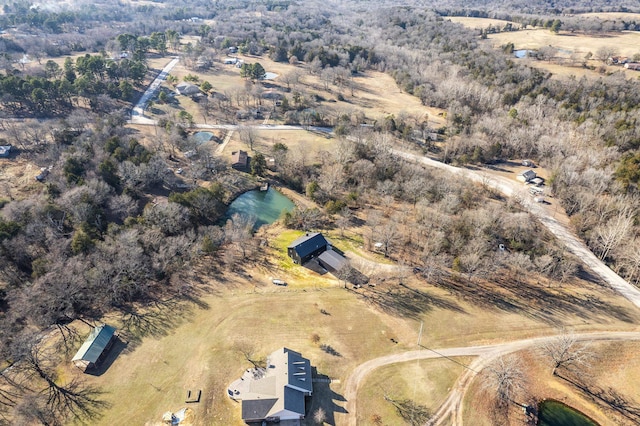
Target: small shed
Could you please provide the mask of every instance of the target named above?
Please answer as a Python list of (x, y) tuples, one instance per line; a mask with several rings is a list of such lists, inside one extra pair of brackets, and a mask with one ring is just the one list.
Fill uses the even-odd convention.
[(73, 358), (72, 361), (74, 365), (84, 371), (96, 366), (103, 358), (115, 341), (116, 335), (116, 329), (108, 325), (104, 324), (94, 328)]
[(11, 145), (6, 145), (4, 146), (0, 146), (0, 157), (4, 158), (9, 157), (11, 149)]
[(321, 266), (329, 272), (334, 273), (339, 271), (348, 265), (348, 260), (334, 250), (326, 250), (318, 256), (318, 261)]
[(532, 179), (536, 178), (536, 173), (532, 170), (526, 170), (518, 175), (516, 179), (522, 182), (527, 183), (531, 181)]
[(246, 170), (248, 166), (249, 158), (247, 152), (242, 150), (232, 152), (232, 168), (239, 170)]

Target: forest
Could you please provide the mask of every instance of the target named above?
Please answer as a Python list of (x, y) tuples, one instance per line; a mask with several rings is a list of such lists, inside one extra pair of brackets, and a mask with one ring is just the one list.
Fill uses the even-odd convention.
[[(402, 161), (390, 152), (393, 144), (406, 144), (444, 162), (463, 166), (494, 165), (513, 158), (531, 158), (551, 172), (548, 185), (566, 210), (577, 233), (601, 259), (633, 284), (640, 282), (640, 242), (637, 212), (640, 205), (640, 82), (619, 72), (589, 78), (554, 79), (549, 71), (517, 63), (508, 49), (494, 49), (482, 42), (482, 34), (446, 20), (447, 16), (475, 16), (508, 19), (523, 25), (587, 32), (638, 30), (638, 21), (622, 21), (612, 24), (570, 15), (586, 12), (639, 12), (637, 1), (575, 1), (490, 1), (402, 2), (398, 5), (365, 1), (182, 1), (149, 4), (97, 2), (91, 5), (34, 5), (27, 1), (4, 1), (0, 29), (27, 37), (0, 37), (0, 110), (3, 130), (12, 136), (2, 141), (17, 147), (24, 156), (50, 170), (39, 194), (0, 200), (0, 352), (7, 366), (25, 359), (23, 381), (37, 373), (50, 395), (20, 383), (8, 383), (11, 392), (0, 391), (0, 412), (5, 418), (61, 425), (70, 415), (85, 418), (93, 413), (83, 408), (95, 396), (77, 388), (57, 389), (54, 369), (38, 356), (40, 332), (50, 326), (62, 327), (76, 319), (93, 321), (114, 310), (134, 318), (138, 307), (164, 297), (193, 297), (197, 290), (180, 278), (183, 270), (207, 257), (219, 257), (221, 267), (232, 268), (240, 257), (251, 257), (258, 243), (252, 234), (252, 224), (237, 218), (220, 225), (228, 200), (256, 183), (238, 178), (224, 163), (205, 156), (197, 157), (194, 178), (206, 181), (208, 186), (171, 191), (167, 204), (154, 203), (156, 190), (171, 185), (169, 145), (184, 151), (195, 147), (188, 134), (189, 120), (166, 120), (161, 124), (158, 147), (145, 146), (125, 127), (129, 108), (151, 78), (147, 57), (177, 55), (192, 68), (200, 57), (219, 58), (233, 45), (243, 53), (287, 63), (304, 62), (307, 71), (347, 94), (354, 75), (370, 70), (389, 73), (402, 91), (417, 97), (424, 106), (446, 109), (446, 125), (434, 129), (416, 118), (396, 113), (366, 129), (356, 116), (299, 117), (294, 115), (321, 101), (294, 91), (281, 105), (279, 111), (307, 124), (332, 125), (341, 138), (336, 150), (311, 163), (281, 143), (267, 154), (279, 159), (274, 176), (285, 185), (318, 203), (324, 209), (298, 209), (283, 219), (287, 226), (300, 229), (349, 227), (357, 212), (382, 242), (432, 281), (453, 273), (490, 279), (505, 271), (533, 271), (560, 283), (581, 272), (575, 260), (551, 241), (551, 237), (516, 204), (487, 189), (480, 193), (458, 180)], [(370, 206), (391, 206), (395, 200), (414, 206), (412, 212), (383, 212)], [(230, 109), (231, 94), (218, 94), (207, 108)], [(265, 69), (244, 64), (243, 75), (257, 80)], [(512, 254), (498, 259), (490, 247), (506, 242)], [(26, 71), (18, 62), (26, 54), (40, 64)], [(445, 144), (432, 143), (424, 135), (436, 132)], [(35, 126), (20, 125), (23, 118), (44, 119)], [(185, 36), (199, 36), (199, 42), (179, 43)], [(54, 61), (68, 54), (81, 54), (74, 60)], [(264, 168), (256, 167), (253, 174), (265, 174)], [(295, 85), (295, 74), (285, 79)], [(215, 19), (215, 26), (200, 22)]]

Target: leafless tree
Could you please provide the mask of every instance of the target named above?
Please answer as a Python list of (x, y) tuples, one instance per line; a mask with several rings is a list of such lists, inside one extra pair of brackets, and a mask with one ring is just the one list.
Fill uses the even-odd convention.
[(320, 425), (324, 424), (327, 418), (325, 410), (321, 407), (319, 407), (314, 413), (313, 418), (314, 422)]
[(581, 373), (588, 368), (593, 357), (593, 353), (587, 344), (580, 343), (572, 332), (563, 329), (561, 334), (541, 346), (542, 353), (549, 359), (552, 365), (552, 375), (557, 375), (559, 370), (563, 370), (576, 373)]
[(247, 145), (249, 149), (253, 151), (254, 145), (257, 139), (257, 134), (254, 128), (250, 126), (239, 126), (238, 130), (241, 141)]
[(398, 413), (403, 419), (407, 423), (413, 426), (421, 426), (428, 422), (432, 415), (428, 408), (410, 399), (394, 399), (385, 393), (384, 397), (385, 401), (390, 402), (396, 409)]
[(526, 387), (527, 379), (519, 358), (512, 356), (504, 356), (499, 358), (482, 372), (482, 385), (484, 389), (494, 394), (496, 406), (502, 413), (506, 415), (510, 403), (518, 403), (517, 400), (522, 397)]

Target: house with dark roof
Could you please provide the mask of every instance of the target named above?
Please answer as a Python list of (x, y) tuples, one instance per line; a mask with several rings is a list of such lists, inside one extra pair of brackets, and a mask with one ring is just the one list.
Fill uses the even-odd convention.
[(318, 256), (330, 247), (329, 243), (321, 233), (306, 233), (306, 234), (293, 241), (287, 248), (288, 256), (293, 259), (294, 263), (302, 265), (304, 264), (313, 258)]
[(249, 161), (249, 157), (246, 151), (241, 150), (232, 152), (232, 168), (237, 170), (246, 171), (248, 168)]
[(106, 324), (94, 328), (78, 351), (72, 359), (74, 365), (84, 371), (96, 366), (104, 357), (116, 339), (116, 329)]
[(535, 178), (536, 178), (536, 173), (532, 170), (526, 170), (519, 174), (516, 178), (518, 180), (522, 182), (526, 183), (530, 181)]
[(257, 370), (247, 370), (242, 378), (234, 382), (228, 390), (228, 394), (237, 400), (241, 400), (242, 419), (247, 423), (264, 421), (271, 422), (276, 422), (288, 420), (299, 420), (305, 418), (306, 408), (306, 398), (310, 397), (313, 391), (312, 374), (310, 361), (297, 352), (283, 347), (269, 355), (266, 368)]

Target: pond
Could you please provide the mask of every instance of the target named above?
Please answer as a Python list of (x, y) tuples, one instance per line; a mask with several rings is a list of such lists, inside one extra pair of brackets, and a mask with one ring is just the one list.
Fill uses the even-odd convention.
[(230, 205), (224, 217), (225, 221), (237, 213), (243, 215), (248, 215), (256, 219), (254, 230), (265, 224), (270, 224), (276, 221), (280, 216), (283, 210), (292, 211), (295, 206), (291, 200), (279, 192), (271, 188), (266, 191), (254, 190), (246, 192), (234, 200)]
[(552, 400), (547, 400), (540, 403), (539, 407), (538, 426), (599, 426), (594, 422), (583, 414), (560, 402)]
[(266, 72), (263, 78), (263, 80), (273, 80), (278, 77), (278, 74), (271, 72)]
[(193, 138), (196, 142), (197, 145), (201, 145), (205, 143), (210, 141), (214, 136), (212, 132), (205, 131), (201, 131), (193, 134)]

